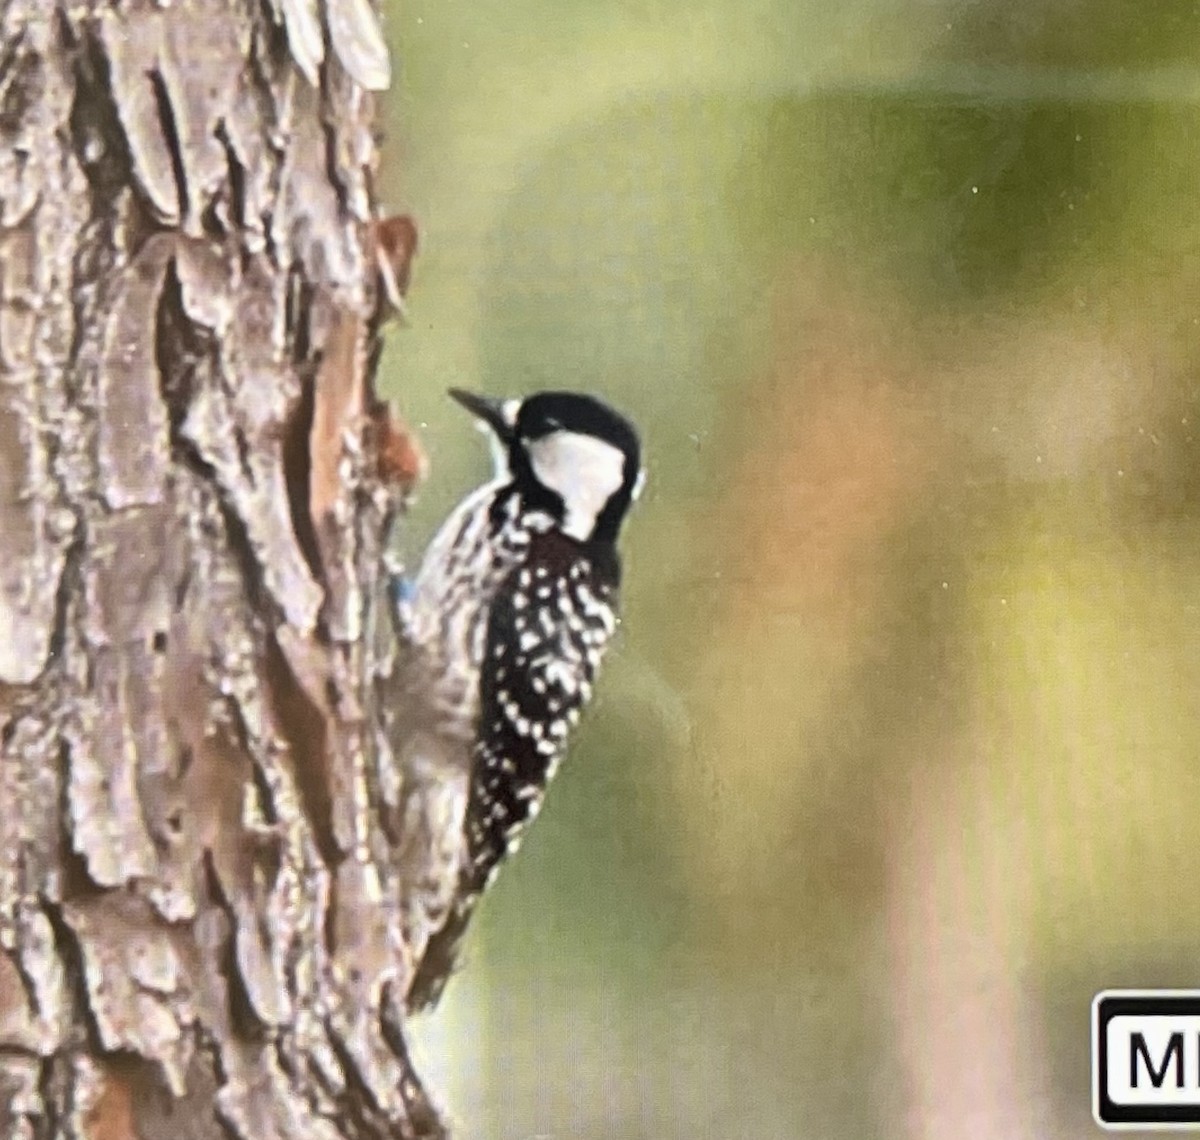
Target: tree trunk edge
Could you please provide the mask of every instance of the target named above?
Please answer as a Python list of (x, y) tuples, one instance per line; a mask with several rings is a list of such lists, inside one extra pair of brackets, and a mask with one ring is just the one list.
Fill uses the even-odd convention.
[(403, 290), (412, 243), (386, 249), (374, 220), (375, 100), (330, 55), (311, 84), (289, 44), (294, 3), (181, 0), (169, 5), (7, 0), (0, 11), (0, 593), (0, 1135), (16, 1140), (226, 1137), (335, 1140), (445, 1135), (408, 1059), (398, 1004), (409, 971), (393, 899), (404, 872), (386, 823), (400, 780), (387, 746), (382, 701), (392, 648), (382, 567), (388, 530), (420, 457), (372, 389), (379, 325), (388, 307), (378, 276)]

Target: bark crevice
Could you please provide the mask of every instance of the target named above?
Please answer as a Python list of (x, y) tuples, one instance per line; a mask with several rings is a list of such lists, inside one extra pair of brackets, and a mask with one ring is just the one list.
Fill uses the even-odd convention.
[(380, 460), (380, 424), (392, 423), (372, 389), (381, 306), (373, 216), (374, 98), (328, 57), (314, 86), (293, 59), (274, 7), (221, 0), (178, 0), (173, 4), (7, 0), (0, 9), (0, 534), (0, 1109), (0, 1135), (16, 1139), (359, 1140), (444, 1134), (409, 1060), (398, 1007), (409, 968), (394, 902), (402, 869), (379, 814), (396, 782), (377, 680), (390, 658), (383, 548), (407, 480), (403, 462)]

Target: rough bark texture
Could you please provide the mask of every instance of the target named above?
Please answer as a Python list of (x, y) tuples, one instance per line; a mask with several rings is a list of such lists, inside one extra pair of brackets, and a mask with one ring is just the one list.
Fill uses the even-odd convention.
[(382, 736), (376, 690), (390, 641), (379, 583), (382, 546), (404, 468), (386, 412), (371, 396), (371, 341), (380, 306), (377, 229), (371, 224), (374, 98), (344, 70), (352, 53), (322, 53), (318, 7), (310, 0), (176, 0), (172, 3), (0, 0), (0, 1138), (350, 1138), (440, 1134), (406, 1059), (392, 995), (404, 987), (407, 964), (390, 902), (399, 870), (381, 824), (399, 783)]

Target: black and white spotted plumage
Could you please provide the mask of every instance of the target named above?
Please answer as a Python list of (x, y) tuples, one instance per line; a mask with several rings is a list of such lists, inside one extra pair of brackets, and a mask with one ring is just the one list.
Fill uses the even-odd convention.
[(507, 405), (454, 393), (492, 429), (500, 446), (496, 480), (466, 498), (445, 524), (426, 554), (405, 619), (410, 665), (401, 765), (408, 775), (401, 822), (408, 895), (403, 901), (407, 942), (417, 950), (407, 1000), (411, 1010), (435, 1003), (451, 972), (474, 906), (540, 809), (547, 785), (564, 756), (570, 731), (590, 697), (605, 649), (616, 628), (620, 567), (615, 538), (641, 481), (640, 447), (632, 426), (599, 400), (571, 393), (543, 393)]

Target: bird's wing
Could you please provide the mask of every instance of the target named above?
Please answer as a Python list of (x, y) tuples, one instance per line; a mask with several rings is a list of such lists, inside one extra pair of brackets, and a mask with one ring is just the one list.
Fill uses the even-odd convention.
[(462, 873), (458, 898), (444, 926), (432, 936), (409, 992), (410, 1009), (435, 1003), (451, 971), (473, 908), (506, 854), (515, 850), (525, 828), (539, 812), (546, 787), (563, 755), (570, 730), (588, 700), (602, 655), (616, 625), (611, 606), (599, 593), (583, 566), (558, 575), (523, 566), (513, 571), (514, 580), (499, 592), (489, 618), (481, 677), (479, 730), (475, 742), (465, 821), (467, 857)]

